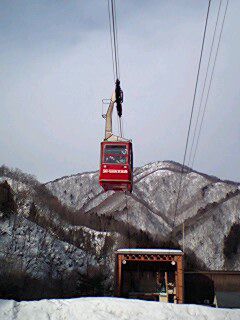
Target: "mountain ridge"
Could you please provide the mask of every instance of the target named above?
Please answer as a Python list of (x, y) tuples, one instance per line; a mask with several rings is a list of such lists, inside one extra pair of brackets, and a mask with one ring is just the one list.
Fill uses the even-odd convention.
[[(44, 292), (51, 296), (56, 288), (68, 296), (83, 294), (83, 287), (86, 283), (99, 294), (108, 294), (112, 292), (114, 280), (114, 253), (116, 249), (123, 247), (149, 248), (164, 247), (182, 248), (183, 244), (182, 230), (183, 222), (185, 223), (185, 236), (184, 240), (186, 269), (225, 270), (238, 270), (240, 266), (240, 240), (236, 235), (240, 227), (240, 189), (238, 183), (226, 181), (187, 168), (181, 173), (181, 165), (172, 161), (158, 161), (134, 169), (134, 186), (132, 195), (121, 192), (103, 192), (98, 183), (98, 171), (81, 173), (56, 179), (44, 184), (39, 183), (35, 178), (18, 170), (9, 169), (5, 166), (0, 167), (0, 249), (0, 270), (11, 273), (11, 278), (20, 272), (14, 268), (14, 258), (19, 260), (23, 276), (33, 280), (40, 277)], [(179, 205), (175, 215), (176, 200), (181, 174), (183, 174)], [(1, 192), (3, 196), (7, 192), (12, 195), (12, 204), (4, 203)], [(48, 286), (49, 278), (55, 281), (55, 288)], [(61, 279), (70, 285), (62, 289)], [(77, 259), (77, 250), (81, 250), (81, 261)], [(7, 291), (9, 284), (1, 280)], [(37, 297), (41, 296), (37, 289)], [(98, 289), (94, 286), (99, 283)], [(69, 282), (70, 278), (75, 280)]]
[[(216, 176), (201, 172), (201, 171), (193, 169), (185, 165), (184, 164), (184, 169), (185, 169), (189, 171), (194, 172), (201, 175), (211, 178), (214, 180), (236, 185), (240, 185), (240, 182), (235, 181), (227, 179), (222, 179)], [(99, 170), (92, 170), (90, 171), (86, 171), (68, 175), (65, 175), (55, 179), (53, 179), (43, 183), (45, 185), (46, 185), (52, 182), (56, 182), (62, 179), (73, 177), (86, 174), (94, 174), (99, 172)], [(156, 161), (144, 164), (142, 166), (134, 167), (134, 171), (136, 171), (139, 169), (149, 165), (162, 162), (165, 163), (171, 163), (176, 165), (179, 166), (179, 171), (177, 172), (181, 172), (182, 164), (179, 163), (179, 162), (171, 160), (164, 160), (162, 161)]]

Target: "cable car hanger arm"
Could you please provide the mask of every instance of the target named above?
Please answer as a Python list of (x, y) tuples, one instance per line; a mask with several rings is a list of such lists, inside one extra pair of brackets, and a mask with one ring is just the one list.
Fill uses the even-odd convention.
[(105, 140), (107, 140), (113, 135), (112, 130), (112, 111), (113, 113), (114, 104), (116, 100), (115, 96), (115, 89), (112, 95), (108, 109), (106, 115), (105, 132)]
[(115, 142), (118, 141), (129, 141), (129, 139), (126, 139), (122, 137), (115, 135), (112, 132), (112, 115), (114, 107), (115, 102), (116, 104), (117, 109), (118, 113), (119, 118), (120, 117), (119, 114), (123, 115), (122, 114), (122, 109), (123, 95), (122, 91), (120, 87), (120, 82), (117, 78), (116, 85), (116, 86), (111, 98), (110, 102), (106, 115), (105, 122), (105, 136), (104, 140), (107, 141)]

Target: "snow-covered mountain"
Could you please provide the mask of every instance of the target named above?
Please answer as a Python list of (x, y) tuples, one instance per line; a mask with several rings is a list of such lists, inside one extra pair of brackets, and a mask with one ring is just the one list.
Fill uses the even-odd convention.
[[(142, 231), (151, 237), (155, 243), (166, 244), (171, 240), (182, 247), (182, 230), (184, 221), (185, 237), (184, 245), (186, 253), (192, 258), (191, 264), (197, 259), (200, 268), (205, 268), (214, 270), (227, 269), (240, 270), (240, 238), (236, 245), (231, 244), (232, 229), (240, 227), (240, 191), (238, 182), (222, 181), (215, 177), (204, 174), (185, 168), (182, 178), (182, 186), (177, 208), (176, 204), (181, 174), (181, 166), (177, 163), (170, 161), (162, 161), (148, 164), (134, 170), (134, 184), (133, 193), (126, 195), (120, 192), (103, 192), (98, 183), (98, 172), (79, 174), (61, 178), (46, 184), (47, 188), (65, 205), (82, 214), (89, 216), (96, 214), (102, 217), (113, 217), (116, 224), (120, 222), (127, 223), (138, 232)], [(132, 239), (132, 245), (138, 246), (139, 236)], [(239, 242), (239, 251), (237, 248)]]
[(22, 281), (22, 277), (19, 271), (32, 281), (37, 280), (49, 285), (48, 291), (54, 293), (49, 288), (61, 287), (63, 297), (71, 291), (75, 294), (84, 293), (85, 287), (92, 288), (93, 293), (110, 292), (113, 283), (114, 261), (114, 251), (120, 247), (182, 247), (182, 232), (184, 223), (185, 236), (184, 245), (186, 256), (187, 268), (219, 270), (240, 270), (240, 189), (238, 183), (226, 181), (185, 168), (182, 178), (182, 186), (177, 208), (176, 204), (181, 174), (181, 166), (177, 163), (169, 161), (151, 163), (135, 169), (133, 194), (127, 194), (120, 192), (104, 192), (98, 184), (98, 172), (82, 173), (61, 178), (42, 185), (32, 177), (19, 171), (1, 167), (0, 174), (2, 183), (0, 189), (1, 212), (0, 223), (0, 270), (7, 287), (8, 278), (13, 274)]
[[(108, 244), (112, 241), (114, 235), (107, 232), (100, 232), (82, 225), (77, 226), (69, 222), (68, 218), (72, 213), (68, 209), (61, 205), (57, 198), (52, 195), (47, 188), (32, 177), (17, 170), (10, 170), (5, 167), (1, 167), (0, 190), (0, 297), (29, 298), (37, 298), (47, 296), (86, 294), (90, 292), (97, 295), (98, 291), (94, 286), (96, 282), (104, 282), (106, 291), (112, 284), (110, 275), (114, 269), (111, 252), (113, 244), (110, 251)], [(23, 285), (25, 290), (22, 290)]]

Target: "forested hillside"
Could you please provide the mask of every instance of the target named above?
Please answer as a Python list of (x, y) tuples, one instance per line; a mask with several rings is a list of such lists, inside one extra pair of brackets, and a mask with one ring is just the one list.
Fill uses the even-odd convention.
[[(43, 185), (33, 177), (18, 170), (12, 170), (3, 165), (0, 169), (0, 262), (1, 278), (0, 293), (1, 297), (10, 297), (22, 299), (59, 296), (100, 295), (112, 294), (114, 279), (114, 251), (121, 247), (182, 247), (182, 227), (183, 221), (185, 226), (185, 247), (186, 265), (187, 269), (237, 270), (240, 266), (240, 192), (238, 183), (221, 180), (186, 168), (183, 175), (183, 186), (177, 212), (176, 208), (176, 200), (181, 170), (181, 165), (170, 161), (152, 163), (134, 170), (134, 187), (132, 195), (119, 192), (110, 192), (104, 193), (98, 184), (98, 172), (83, 173), (61, 178)], [(25, 291), (20, 290), (24, 285)]]

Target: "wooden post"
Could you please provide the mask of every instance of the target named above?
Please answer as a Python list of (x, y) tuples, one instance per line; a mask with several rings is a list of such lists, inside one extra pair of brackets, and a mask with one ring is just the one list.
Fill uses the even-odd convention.
[(165, 280), (166, 294), (166, 302), (169, 302), (168, 287), (168, 272), (165, 272)]
[(122, 255), (120, 254), (118, 254), (117, 257), (118, 264), (117, 271), (118, 276), (117, 281), (117, 290), (116, 294), (119, 298), (121, 296), (122, 286)]
[(185, 221), (184, 219), (182, 226), (182, 250), (184, 253), (185, 247)]
[(183, 256), (178, 256), (177, 259), (177, 303), (183, 303), (184, 299), (184, 290), (183, 273)]

